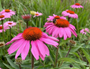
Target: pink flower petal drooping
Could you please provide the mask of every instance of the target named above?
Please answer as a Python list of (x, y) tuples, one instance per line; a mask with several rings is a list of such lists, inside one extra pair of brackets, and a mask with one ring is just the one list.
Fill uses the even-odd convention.
[(63, 16), (67, 16), (73, 18), (78, 18), (78, 15), (74, 13), (76, 12), (70, 10), (65, 10), (67, 11), (63, 11), (62, 14)]
[(32, 17), (37, 17), (43, 15), (42, 13), (36, 12), (34, 16)]
[(80, 31), (80, 33), (85, 34), (88, 32), (89, 34), (89, 29), (87, 28), (83, 29)]
[(16, 23), (12, 21), (8, 21), (3, 24), (6, 25), (10, 27), (17, 25), (16, 24)]
[(4, 30), (4, 32), (8, 29), (10, 28), (6, 25), (2, 25), (4, 26), (0, 25), (0, 32), (1, 34)]
[(31, 46), (31, 52), (37, 61), (39, 59), (39, 55), (43, 61), (44, 60), (47, 54), (47, 56), (51, 55), (49, 54), (49, 50), (47, 46), (46, 47), (45, 43), (48, 44), (52, 45), (56, 47), (58, 46), (58, 43), (54, 41), (58, 41), (59, 40), (54, 37), (49, 36), (45, 33), (40, 30), (39, 28), (35, 27), (30, 27), (26, 29), (23, 31), (24, 32), (19, 34), (10, 41), (5, 44), (7, 45), (13, 42), (14, 42), (10, 47), (8, 50), (8, 53), (11, 54), (17, 50), (17, 52), (15, 58), (16, 60), (17, 58), (21, 53), (22, 60), (25, 60), (26, 56), (27, 56), (30, 49), (30, 44)]
[(56, 21), (54, 22), (46, 22), (44, 26), (45, 27), (47, 28), (45, 28), (47, 33), (49, 33), (49, 35), (51, 35), (57, 38), (58, 37), (62, 38), (63, 36), (65, 41), (66, 39), (71, 37), (71, 33), (73, 33), (77, 38), (77, 35), (75, 31), (76, 30), (75, 27), (66, 20), (64, 19), (56, 19)]
[(73, 4), (75, 5), (71, 5), (71, 8), (85, 8), (83, 6), (78, 3)]
[(5, 15), (11, 15), (9, 16), (15, 15), (15, 11), (13, 11), (9, 9), (5, 9), (0, 12)]

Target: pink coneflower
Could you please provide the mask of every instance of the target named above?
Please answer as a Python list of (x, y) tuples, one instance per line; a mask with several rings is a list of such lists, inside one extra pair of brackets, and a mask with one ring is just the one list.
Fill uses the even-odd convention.
[(83, 6), (78, 3), (73, 4), (75, 5), (71, 5), (72, 8), (85, 8)]
[(80, 33), (85, 34), (88, 32), (89, 34), (89, 29), (87, 28), (83, 29), (80, 31)]
[(10, 27), (17, 25), (16, 24), (16, 23), (12, 21), (8, 21), (3, 24), (6, 25)]
[(6, 18), (11, 18), (10, 15), (2, 14), (0, 11), (0, 20), (4, 20)]
[[(0, 25), (0, 33), (3, 32), (4, 29), (4, 32), (8, 29), (10, 28), (6, 25), (2, 25), (4, 26)], [(4, 28), (3, 29), (3, 27), (4, 27)]]
[(65, 41), (66, 39), (71, 37), (71, 31), (77, 38), (77, 35), (75, 31), (73, 30), (76, 30), (75, 27), (66, 20), (64, 19), (56, 19), (55, 23), (51, 22), (46, 22), (44, 26), (45, 28), (46, 26), (46, 32), (53, 36), (57, 37), (55, 38), (60, 37), (61, 39), (63, 36)]
[(42, 13), (36, 12), (34, 16), (32, 17), (37, 17), (42, 15)]
[(30, 20), (31, 16), (32, 15), (27, 14), (29, 15), (22, 15), (22, 18), (26, 21)]
[(66, 16), (74, 18), (78, 18), (78, 15), (74, 13), (76, 12), (70, 10), (65, 10), (67, 11), (63, 11), (62, 14), (64, 16)]
[(46, 19), (49, 21), (53, 21), (53, 19), (67, 19), (63, 16), (61, 16), (61, 17), (57, 15), (53, 14), (53, 16), (48, 16), (50, 17)]
[(5, 44), (7, 45), (13, 42), (14, 42), (10, 47), (8, 50), (8, 53), (11, 54), (17, 50), (18, 49), (17, 53), (16, 54), (15, 59), (17, 59), (17, 58), (20, 54), (21, 53), (22, 60), (26, 60), (25, 59), (29, 51), (30, 47), (30, 42), (31, 44), (31, 51), (36, 60), (40, 59), (39, 58), (39, 55), (43, 61), (46, 55), (49, 56), (49, 49), (48, 48), (44, 43), (52, 45), (56, 47), (58, 46), (58, 43), (54, 41), (58, 41), (59, 40), (55, 38), (47, 35), (47, 34), (42, 32), (39, 28), (35, 27), (30, 27), (26, 29), (25, 28), (24, 32), (19, 34), (10, 41)]
[(4, 9), (6, 10), (2, 10), (1, 13), (7, 15), (11, 15), (9, 16), (15, 15), (15, 11), (13, 11), (9, 9)]

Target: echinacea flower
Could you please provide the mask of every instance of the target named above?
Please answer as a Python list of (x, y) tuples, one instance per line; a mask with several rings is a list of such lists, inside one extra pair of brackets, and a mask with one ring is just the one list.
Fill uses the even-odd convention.
[(8, 21), (3, 24), (6, 25), (10, 27), (17, 25), (16, 24), (16, 23), (12, 21)]
[(36, 12), (34, 16), (32, 17), (37, 17), (42, 15), (42, 13)]
[(89, 29), (87, 28), (83, 29), (80, 31), (80, 33), (85, 34), (88, 32), (89, 34)]
[(71, 5), (72, 8), (85, 8), (83, 6), (78, 3), (73, 4), (75, 5)]
[(53, 16), (48, 16), (50, 17), (46, 19), (49, 21), (53, 21), (53, 19), (67, 19), (63, 16), (61, 16), (61, 17), (57, 15), (53, 14)]
[(70, 10), (65, 10), (67, 11), (63, 11), (62, 14), (64, 16), (66, 16), (74, 18), (78, 18), (78, 15), (74, 13), (76, 12)]
[(22, 18), (26, 21), (30, 20), (31, 16), (32, 15), (27, 14), (29, 15), (22, 15)]
[(71, 37), (71, 31), (77, 38), (77, 35), (75, 31), (73, 30), (76, 30), (75, 27), (66, 20), (64, 19), (55, 19), (57, 20), (53, 23), (54, 22), (46, 22), (44, 26), (45, 27), (47, 28), (45, 28), (47, 33), (50, 33), (48, 34), (56, 37), (56, 38), (58, 37), (62, 38), (63, 36), (65, 41), (66, 39)]
[(10, 28), (6, 25), (2, 25), (4, 26), (0, 25), (0, 33), (2, 33), (4, 29), (4, 32), (8, 29)]
[(4, 20), (6, 18), (11, 18), (10, 15), (7, 14), (7, 15), (0, 12), (0, 20)]
[(10, 47), (8, 50), (8, 53), (11, 54), (17, 50), (17, 52), (15, 58), (16, 60), (17, 58), (20, 54), (21, 53), (22, 60), (26, 60), (25, 59), (28, 53), (30, 48), (30, 43), (31, 45), (31, 51), (36, 60), (40, 59), (39, 58), (39, 55), (43, 61), (46, 55), (49, 56), (49, 49), (48, 48), (44, 43), (52, 45), (56, 47), (58, 46), (58, 43), (54, 41), (58, 41), (59, 40), (55, 38), (47, 35), (46, 33), (42, 32), (39, 28), (35, 27), (30, 27), (26, 29), (23, 31), (24, 32), (19, 34), (10, 41), (5, 44), (7, 45), (13, 42), (14, 42)]
[(1, 11), (1, 13), (7, 15), (11, 15), (9, 16), (15, 15), (15, 11), (13, 11), (9, 9), (5, 9)]

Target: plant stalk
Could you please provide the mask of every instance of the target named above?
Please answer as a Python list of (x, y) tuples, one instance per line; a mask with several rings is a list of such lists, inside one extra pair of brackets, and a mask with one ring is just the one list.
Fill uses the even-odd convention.
[(32, 54), (32, 68), (30, 69), (34, 69), (34, 56)]
[(71, 45), (68, 51), (68, 52), (65, 57), (67, 57), (69, 54), (71, 49)]
[[(58, 53), (59, 45), (57, 47), (56, 54), (55, 63), (55, 67), (56, 67), (58, 60), (57, 62), (58, 58)], [(60, 45), (60, 37), (59, 39), (59, 43)]]
[(3, 20), (1, 20), (2, 24), (2, 32), (3, 40), (5, 43), (4, 38), (4, 31)]
[(20, 64), (18, 64), (20, 69), (22, 69)]

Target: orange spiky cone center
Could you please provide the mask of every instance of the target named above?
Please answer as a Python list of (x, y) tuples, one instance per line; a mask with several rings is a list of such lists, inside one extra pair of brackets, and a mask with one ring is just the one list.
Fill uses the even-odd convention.
[(68, 27), (69, 26), (69, 22), (67, 20), (63, 19), (57, 19), (55, 23), (56, 26), (59, 27)]
[(4, 29), (2, 28), (4, 27), (0, 26), (0, 30)]
[(10, 25), (13, 23), (8, 23)]
[(60, 16), (56, 16), (53, 18), (57, 19), (60, 19)]
[(40, 15), (36, 13), (35, 15), (38, 16), (36, 15)]
[(0, 15), (0, 18), (3, 18), (4, 16), (5, 15)]
[(10, 10), (9, 9), (5, 9), (5, 12), (10, 12)]
[(76, 13), (75, 12), (70, 10), (68, 10), (65, 12), (72, 14)]
[(30, 27), (26, 29), (25, 29), (22, 35), (25, 40), (30, 40), (30, 41), (39, 39), (42, 35), (42, 32), (39, 28), (35, 27)]
[(80, 6), (80, 4), (79, 3), (75, 3), (75, 5)]

